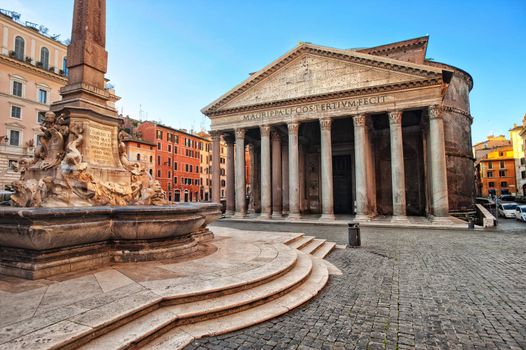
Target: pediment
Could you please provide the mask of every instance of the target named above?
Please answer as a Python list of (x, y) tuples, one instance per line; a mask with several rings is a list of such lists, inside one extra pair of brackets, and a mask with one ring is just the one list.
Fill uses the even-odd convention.
[(6, 122), (5, 125), (7, 127), (19, 129), (25, 129), (25, 127), (22, 123), (15, 121), (11, 121), (13, 122)]
[(402, 84), (415, 81), (441, 77), (441, 70), (434, 68), (395, 60), (352, 51), (331, 49), (305, 44), (287, 54), (261, 70), (202, 110), (206, 114), (244, 107), (313, 96), (393, 84)]

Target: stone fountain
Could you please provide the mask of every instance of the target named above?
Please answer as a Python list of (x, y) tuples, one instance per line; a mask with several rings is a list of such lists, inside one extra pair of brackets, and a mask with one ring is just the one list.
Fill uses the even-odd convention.
[(42, 134), (33, 158), (19, 161), (20, 180), (12, 183), (16, 193), (12, 196), (13, 208), (0, 209), (0, 273), (29, 279), (44, 278), (62, 273), (92, 268), (113, 262), (142, 261), (173, 258), (192, 253), (198, 249), (198, 242), (211, 238), (213, 234), (207, 228), (207, 224), (221, 216), (219, 204), (200, 204), (170, 205), (158, 181), (153, 180), (140, 163), (128, 161), (123, 141), (128, 135), (119, 128), (121, 120), (111, 102), (114, 98), (105, 87), (105, 75), (107, 67), (107, 52), (105, 48), (105, 0), (75, 0), (71, 43), (68, 48), (67, 58), (69, 73), (68, 84), (61, 89), (62, 100), (52, 104), (41, 125)]

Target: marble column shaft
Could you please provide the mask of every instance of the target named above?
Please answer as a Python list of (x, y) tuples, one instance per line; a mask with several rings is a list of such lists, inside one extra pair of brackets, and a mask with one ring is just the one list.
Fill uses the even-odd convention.
[(226, 145), (227, 156), (226, 159), (226, 215), (233, 215), (235, 211), (235, 162), (234, 139), (232, 136), (224, 137)]
[(241, 217), (246, 216), (246, 195), (245, 172), (245, 130), (240, 128), (235, 130), (236, 142), (236, 147), (235, 164), (236, 162), (235, 172), (238, 176), (235, 176), (235, 198), (236, 196), (235, 204), (236, 216)]
[(433, 105), (429, 107), (429, 136), (431, 179), (432, 192), (431, 194), (433, 215), (439, 217), (447, 217), (449, 212), (447, 184), (447, 172), (444, 135), (443, 114), (442, 106), (437, 105)]
[(212, 141), (212, 202), (220, 203), (220, 146), (221, 134), (217, 131), (211, 131)]
[(283, 214), (288, 214), (289, 210), (289, 167), (288, 146), (288, 142), (282, 142), (282, 151), (281, 155), (282, 159), (282, 198), (282, 204)]
[(321, 194), (322, 214), (321, 219), (334, 219), (333, 181), (332, 152), (332, 145), (331, 132), (332, 120), (329, 118), (322, 118), (320, 121), (321, 143)]
[(248, 147), (250, 161), (249, 159), (249, 168), (250, 190), (249, 202), (248, 213), (255, 213), (255, 190), (257, 187), (256, 182), (256, 174), (255, 151), (255, 147), (253, 144), (249, 144)]
[(300, 217), (299, 175), (299, 122), (292, 122), (288, 124), (289, 162), (289, 219), (299, 219)]
[(260, 169), (261, 187), (261, 218), (270, 218), (271, 210), (271, 168), (270, 157), (271, 159), (270, 150), (270, 126), (266, 125), (260, 127), (261, 137), (261, 165)]
[(366, 142), (365, 132), (366, 122), (366, 114), (360, 114), (353, 117), (354, 129), (355, 160), (356, 202), (356, 219), (361, 220), (365, 219), (368, 213), (368, 209), (367, 182), (365, 142)]
[(281, 162), (281, 137), (278, 131), (274, 130), (271, 132), (272, 152), (272, 216), (276, 218), (282, 217), (282, 185)]
[(392, 190), (393, 216), (406, 216), (406, 202), (405, 179), (405, 173), (403, 147), (402, 122), (402, 111), (394, 111), (389, 113), (390, 131), (391, 166)]

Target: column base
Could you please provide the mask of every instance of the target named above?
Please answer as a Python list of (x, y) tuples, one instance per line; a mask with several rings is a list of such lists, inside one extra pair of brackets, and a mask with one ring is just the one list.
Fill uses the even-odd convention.
[(234, 218), (246, 218), (247, 216), (248, 215), (244, 212), (236, 212), (233, 217)]
[(232, 210), (226, 210), (225, 215), (226, 216), (231, 217), (235, 215), (235, 212)]
[(261, 213), (258, 217), (258, 219), (263, 220), (267, 220), (271, 219), (271, 214), (269, 213)]
[(354, 221), (359, 222), (366, 222), (370, 221), (370, 217), (364, 214), (356, 214), (354, 220)]
[(335, 215), (333, 214), (322, 214), (320, 218), (318, 219), (321, 221), (334, 221), (335, 219)]
[(430, 220), (433, 225), (451, 225), (453, 222), (447, 217), (445, 217), (429, 215), (428, 219)]
[(391, 218), (391, 223), (404, 224), (409, 224), (410, 222), (407, 216), (403, 215), (396, 215)]
[(274, 219), (283, 219), (283, 215), (280, 213), (272, 213), (271, 218)]
[(296, 221), (301, 219), (301, 217), (300, 213), (289, 213), (287, 217), (288, 220)]

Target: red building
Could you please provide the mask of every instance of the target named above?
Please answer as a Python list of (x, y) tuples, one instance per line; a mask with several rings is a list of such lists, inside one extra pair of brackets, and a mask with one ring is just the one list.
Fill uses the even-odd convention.
[(204, 149), (204, 145), (205, 139), (195, 135), (163, 125), (153, 122), (147, 121), (140, 124), (137, 129), (141, 132), (143, 139), (152, 142), (156, 144), (155, 165), (156, 165), (154, 175), (166, 192), (169, 201), (180, 202), (184, 202), (201, 201), (200, 194), (201, 180), (200, 175), (203, 170), (200, 165), (200, 156)]

